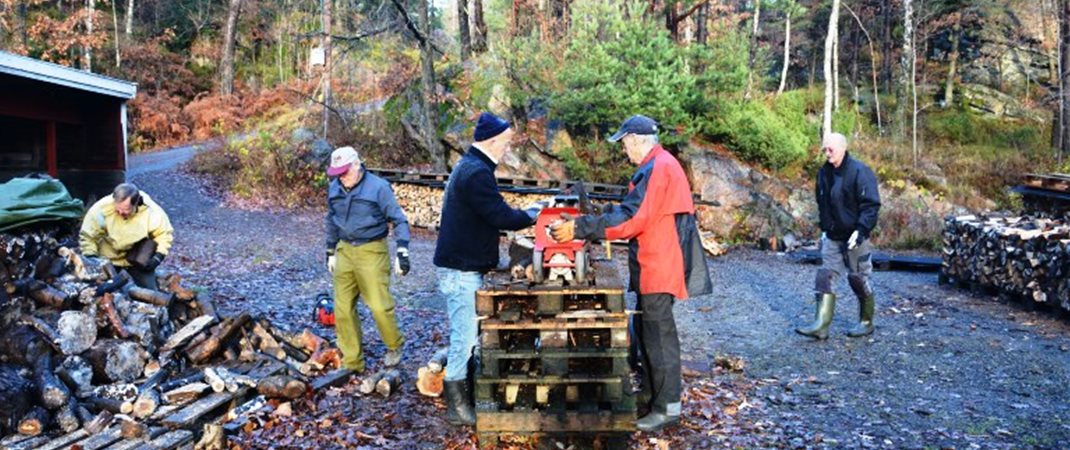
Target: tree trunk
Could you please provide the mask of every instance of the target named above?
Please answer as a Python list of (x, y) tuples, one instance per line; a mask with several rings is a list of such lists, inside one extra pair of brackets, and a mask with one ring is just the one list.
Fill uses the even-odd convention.
[(896, 24), (893, 2), (883, 1), (879, 1), (883, 23), (881, 29), (881, 35), (880, 39), (883, 44), (881, 63), (881, 75), (885, 92), (892, 92), (891, 85), (893, 77), (893, 70), (892, 59), (894, 44), (892, 37), (892, 32)]
[(906, 140), (912, 112), (910, 87), (913, 83), (913, 32), (913, 5), (912, 0), (904, 0), (904, 11), (903, 16), (904, 26), (901, 57), (900, 58), (900, 76), (897, 85), (897, 113), (894, 133), (901, 142)]
[(949, 65), (948, 76), (945, 85), (943, 103), (945, 108), (950, 106), (953, 102), (953, 93), (954, 85), (957, 74), (957, 64), (959, 57), (959, 52), (961, 28), (961, 19), (959, 19), (953, 27), (950, 38), (952, 46), (949, 58)]
[(551, 32), (551, 39), (555, 42), (560, 40), (569, 32), (571, 12), (569, 0), (550, 0), (549, 11), (550, 12), (551, 24), (550, 28)]
[(914, 167), (917, 167), (918, 159), (917, 118), (918, 111), (917, 102), (917, 57), (913, 18), (913, 7), (912, 0), (904, 0), (905, 17), (904, 35), (909, 36), (909, 40), (905, 39), (905, 45), (909, 45), (909, 52), (905, 52), (904, 58), (909, 58), (909, 84), (911, 95), (911, 108), (910, 112), (911, 126), (912, 160)]
[(878, 77), (877, 72), (878, 56), (874, 49), (872, 38), (858, 16), (849, 6), (845, 4), (845, 9), (852, 15), (866, 39), (869, 47), (870, 55), (870, 63), (873, 93), (878, 130), (879, 135), (883, 135), (882, 117), (881, 112), (878, 88)]
[(460, 52), (460, 56), (462, 61), (468, 60), (471, 54), (472, 48), (472, 42), (470, 34), (468, 7), (468, 0), (457, 0), (458, 11), (457, 9), (459, 38), (461, 47)]
[(756, 59), (758, 40), (760, 29), (760, 11), (761, 0), (754, 0), (754, 13), (752, 19), (752, 34), (750, 38), (748, 64), (748, 77), (744, 98), (750, 98), (754, 74), (754, 68)]
[[(86, 32), (87, 38), (92, 39), (93, 29), (93, 18), (95, 11), (96, 0), (86, 0), (86, 6), (87, 8), (85, 20)], [(83, 71), (92, 72), (92, 50), (90, 45), (87, 44), (83, 46)]]
[(1059, 18), (1060, 22), (1059, 31), (1059, 113), (1061, 142), (1057, 152), (1057, 159), (1061, 165), (1065, 155), (1070, 152), (1070, 103), (1070, 98), (1066, 92), (1070, 78), (1067, 67), (1070, 67), (1070, 0), (1059, 0)]
[(237, 29), (237, 24), (242, 3), (242, 0), (230, 0), (227, 13), (227, 19), (224, 31), (224, 37), (221, 67), (222, 72), (221, 76), (220, 93), (225, 96), (233, 94), (234, 82), (234, 57)]
[(833, 93), (832, 97), (833, 101), (833, 111), (840, 111), (840, 94), (839, 45), (840, 38), (838, 31), (838, 12), (837, 10), (836, 21), (837, 23), (836, 30), (833, 42), (832, 57)]
[(837, 26), (839, 11), (839, 0), (833, 0), (832, 5), (832, 9), (829, 18), (828, 30), (825, 41), (825, 46), (823, 70), (825, 83), (825, 93), (822, 128), (822, 136), (825, 136), (832, 132), (832, 114), (834, 102), (835, 89), (834, 86), (836, 78), (833, 72), (833, 67), (834, 50), (837, 38), (838, 31)]
[(487, 26), (484, 19), (484, 15), (483, 0), (474, 0), (473, 7), (473, 26), (472, 51), (475, 53), (482, 53), (487, 51)]
[(707, 24), (709, 12), (709, 4), (708, 1), (702, 4), (696, 13), (695, 19), (696, 25), (696, 30), (695, 39), (698, 44), (702, 45), (706, 45), (708, 38), (708, 31)]
[[(125, 35), (128, 40), (131, 38), (132, 32), (135, 0), (128, 0), (127, 5), (125, 21)], [(119, 0), (112, 0), (115, 1)]]
[(116, 5), (117, 0), (113, 0), (111, 4), (113, 23), (113, 31), (115, 54), (115, 63), (117, 69), (121, 66), (121, 58), (119, 38), (119, 32), (117, 12)]
[(422, 132), (427, 150), (430, 154), (433, 170), (443, 172), (447, 170), (446, 166), (447, 162), (441, 150), (437, 135), (437, 107), (435, 103), (435, 79), (433, 55), (434, 50), (431, 40), (431, 28), (427, 2), (422, 1), (418, 3), (418, 9), (420, 24), (424, 38), (421, 43), (422, 78), (421, 89), (422, 113)]
[(791, 34), (791, 16), (789, 13), (785, 20), (785, 38), (783, 52), (783, 59), (782, 68), (779, 86), (776, 95), (779, 96), (784, 91), (790, 62)]
[(328, 136), (330, 117), (331, 91), (331, 25), (333, 0), (323, 0), (322, 19), (322, 23), (323, 37), (322, 46), (324, 54), (324, 60), (322, 77), (323, 107), (323, 132), (322, 136), (326, 140)]

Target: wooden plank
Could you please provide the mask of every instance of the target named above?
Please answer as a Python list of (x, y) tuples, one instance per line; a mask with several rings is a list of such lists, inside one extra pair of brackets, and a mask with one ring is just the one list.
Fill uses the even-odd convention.
[(636, 418), (634, 412), (612, 412), (584, 413), (572, 412), (553, 414), (546, 414), (539, 412), (476, 412), (477, 419), (476, 428), (480, 433), (493, 432), (574, 432), (578, 430), (589, 432), (620, 431), (634, 431)]
[(579, 319), (558, 319), (554, 318), (544, 319), (537, 322), (528, 321), (514, 322), (504, 322), (494, 319), (486, 319), (480, 322), (480, 329), (485, 330), (561, 330), (584, 329), (605, 329), (628, 328), (627, 313), (609, 313), (603, 318)]
[(121, 440), (122, 439), (120, 426), (114, 426), (94, 435), (79, 443), (80, 450), (99, 450)]
[(328, 387), (334, 387), (344, 385), (355, 374), (351, 369), (340, 368), (318, 377), (311, 382), (311, 389), (314, 391), (318, 391)]
[(165, 418), (160, 423), (171, 428), (186, 428), (196, 424), (200, 419), (226, 404), (237, 398), (242, 398), (249, 393), (250, 388), (244, 386), (234, 393), (227, 392), (215, 393), (200, 399), (179, 411)]
[(32, 437), (27, 436), (17, 435), (26, 439), (21, 439), (16, 442), (4, 444), (0, 445), (0, 448), (4, 449), (17, 450), (32, 449), (49, 442), (52, 438), (46, 435), (40, 435)]
[(192, 442), (194, 436), (193, 432), (186, 430), (173, 430), (158, 437), (138, 448), (138, 450), (171, 450)]
[(62, 448), (66, 448), (73, 444), (89, 437), (89, 432), (83, 429), (80, 429), (55, 439), (42, 446), (36, 448), (36, 450), (58, 450)]
[(167, 428), (158, 426), (149, 428), (149, 434), (147, 438), (137, 439), (127, 439), (119, 441), (108, 447), (104, 450), (132, 450), (145, 445), (148, 441), (156, 438), (169, 431)]
[(10, 446), (18, 443), (33, 438), (30, 436), (23, 435), (21, 434), (15, 433), (7, 436), (0, 440), (0, 449), (4, 449)]

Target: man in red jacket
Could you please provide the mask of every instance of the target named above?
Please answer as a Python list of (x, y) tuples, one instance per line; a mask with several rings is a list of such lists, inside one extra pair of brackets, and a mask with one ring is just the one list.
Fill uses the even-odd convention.
[(552, 227), (553, 238), (560, 242), (576, 239), (597, 240), (629, 239), (630, 289), (638, 294), (637, 309), (642, 312), (641, 318), (634, 326), (634, 339), (638, 341), (643, 380), (642, 401), (648, 393), (650, 413), (639, 419), (636, 427), (642, 431), (655, 431), (678, 421), (681, 411), (681, 371), (679, 338), (672, 310), (675, 300), (711, 293), (712, 289), (696, 226), (691, 188), (680, 163), (658, 143), (656, 121), (638, 114), (623, 122), (619, 131), (609, 138), (610, 142), (621, 141), (630, 161), (639, 167), (631, 180), (628, 193), (621, 204), (605, 210), (601, 215), (590, 215), (564, 221)]

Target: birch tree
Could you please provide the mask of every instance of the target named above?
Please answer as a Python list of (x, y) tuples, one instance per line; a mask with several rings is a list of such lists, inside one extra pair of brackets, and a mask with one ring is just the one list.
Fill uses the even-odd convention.
[(238, 19), (242, 3), (242, 0), (230, 0), (227, 13), (227, 19), (224, 31), (224, 37), (221, 67), (221, 76), (220, 93), (223, 95), (230, 95), (233, 93), (234, 77), (234, 57)]
[(832, 132), (832, 116), (834, 101), (835, 90), (834, 86), (836, 78), (833, 72), (833, 66), (834, 48), (838, 39), (838, 21), (840, 0), (833, 0), (825, 43), (823, 71), (825, 82), (825, 93), (823, 117), (822, 132), (822, 137)]
[(797, 16), (801, 15), (805, 10), (796, 0), (785, 0), (783, 3), (783, 11), (785, 15), (785, 38), (783, 52), (783, 60), (780, 80), (778, 89), (776, 95), (779, 96), (785, 90), (787, 76), (790, 64), (791, 39), (792, 19)]

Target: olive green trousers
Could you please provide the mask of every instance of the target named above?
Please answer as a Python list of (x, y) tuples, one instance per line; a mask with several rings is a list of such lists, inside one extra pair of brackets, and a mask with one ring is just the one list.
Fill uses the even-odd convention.
[(371, 312), (385, 346), (391, 350), (399, 350), (405, 341), (398, 327), (395, 311), (395, 303), (389, 291), (390, 279), (390, 259), (387, 243), (383, 239), (356, 246), (341, 241), (336, 248), (336, 266), (333, 274), (336, 329), (339, 347), (343, 355), (343, 367), (362, 373), (365, 367), (362, 349), (362, 333), (360, 321), (356, 309), (358, 296), (362, 299)]

